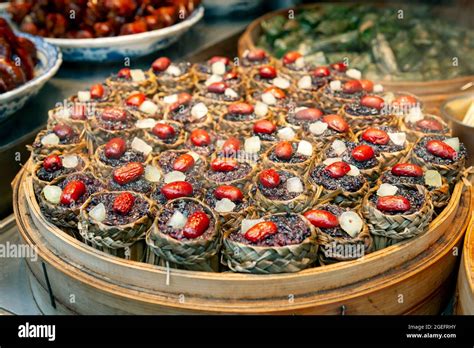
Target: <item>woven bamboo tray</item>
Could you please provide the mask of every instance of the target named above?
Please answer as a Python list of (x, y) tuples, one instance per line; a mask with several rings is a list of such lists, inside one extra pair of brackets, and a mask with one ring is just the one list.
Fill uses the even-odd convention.
[[(473, 75), (444, 80), (420, 81), (380, 81), (384, 86), (386, 90), (393, 91), (403, 91), (415, 94), (421, 98), (429, 108), (438, 106), (444, 100), (459, 95), (466, 94), (460, 89), (468, 83), (474, 81)], [(262, 22), (278, 15), (287, 14), (290, 9), (283, 9), (268, 13), (263, 16), (258, 18), (251, 23), (239, 39), (238, 48), (238, 52), (240, 57), (244, 51), (248, 49), (250, 50), (256, 48), (255, 44), (262, 33), (261, 26)], [(449, 8), (437, 7), (436, 9), (439, 14), (457, 20), (458, 14)], [(292, 9), (296, 12), (305, 8), (320, 8), (330, 4), (334, 5), (334, 3), (320, 3), (316, 4), (309, 4), (298, 6)], [(384, 7), (384, 3), (378, 3), (377, 6)], [(345, 4), (342, 1), (340, 4)]]
[(472, 213), (471, 220), (466, 233), (462, 255), (457, 284), (457, 298), (456, 313), (463, 315), (474, 315), (474, 214)]
[[(452, 248), (460, 247), (474, 204), (472, 190), (464, 190), (461, 183), (455, 187), (450, 203), (431, 224), (428, 232), (415, 239), (370, 254), (359, 260), (318, 267), (291, 274), (267, 275), (251, 275), (231, 273), (214, 273), (179, 270), (117, 258), (90, 247), (58, 229), (43, 218), (34, 197), (31, 179), (23, 169), (13, 183), (14, 194), (13, 198), (15, 215), (21, 236), (25, 243), (37, 249), (39, 261), (26, 260), (33, 296), (43, 312), (50, 314), (214, 314), (231, 313), (264, 314), (437, 314), (447, 301), (454, 280), (451, 276), (459, 259), (452, 256)], [(44, 262), (49, 282), (45, 280)], [(458, 222), (453, 228), (452, 220)]]

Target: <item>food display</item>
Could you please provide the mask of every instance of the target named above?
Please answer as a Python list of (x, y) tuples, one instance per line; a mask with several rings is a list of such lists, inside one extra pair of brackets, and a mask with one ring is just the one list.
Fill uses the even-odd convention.
[(56, 1), (52, 2), (44, 1), (18, 1), (10, 1), (8, 10), (13, 19), (24, 32), (45, 37), (58, 38), (84, 39), (136, 34), (167, 27), (187, 18), (199, 4), (199, 0), (142, 1), (132, 0), (96, 1)]
[(115, 255), (125, 255), (118, 252), (144, 241), (153, 257), (148, 262), (169, 267), (199, 271), (257, 273), (285, 273), (361, 258), (366, 254), (423, 234), (434, 215), (447, 204), (455, 184), (464, 174), (467, 151), (442, 119), (424, 112), (423, 104), (412, 94), (385, 92), (382, 86), (362, 78), (361, 72), (338, 63), (306, 69), (295, 64), (302, 56), (295, 55), (276, 61), (264, 51), (246, 52), (242, 66), (227, 57), (212, 57), (203, 63), (171, 62), (166, 56), (156, 59), (148, 71), (124, 68), (106, 80), (72, 96), (70, 107), (51, 109), (47, 127), (38, 134), (31, 148), (32, 154), (29, 166), (37, 201), (45, 218), (62, 229), (75, 230), (85, 243)]
[(35, 67), (37, 60), (37, 50), (34, 43), (27, 38), (15, 35), (9, 24), (5, 19), (0, 17), (0, 93), (4, 93), (12, 90), (22, 85), (35, 77)]
[[(350, 66), (359, 69), (366, 78), (379, 81), (383, 80), (400, 81), (425, 81), (449, 79), (462, 76), (474, 75), (474, 65), (468, 57), (472, 56), (474, 48), (474, 32), (471, 27), (459, 25), (457, 18), (443, 18), (434, 6), (409, 4), (397, 7), (385, 7), (367, 4), (327, 4), (301, 8), (294, 14), (294, 18), (289, 18), (287, 12), (266, 19), (261, 24), (262, 34), (256, 40), (256, 44), (278, 58), (282, 58), (290, 51), (296, 51), (315, 67), (346, 59)], [(288, 68), (300, 72), (306, 69), (303, 65), (298, 66), (290, 58)]]

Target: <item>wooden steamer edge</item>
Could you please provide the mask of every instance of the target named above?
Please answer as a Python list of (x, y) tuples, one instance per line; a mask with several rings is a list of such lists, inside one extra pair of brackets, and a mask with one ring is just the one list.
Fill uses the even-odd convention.
[(462, 256), (457, 283), (456, 314), (463, 315), (474, 315), (474, 212), (472, 212), (470, 222), (466, 232), (462, 254)]

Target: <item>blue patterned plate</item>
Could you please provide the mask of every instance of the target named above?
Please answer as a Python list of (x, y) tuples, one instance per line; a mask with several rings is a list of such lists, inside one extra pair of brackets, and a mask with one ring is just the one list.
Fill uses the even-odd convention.
[(202, 18), (204, 13), (204, 8), (200, 5), (187, 19), (172, 26), (143, 33), (113, 37), (86, 39), (45, 38), (46, 41), (61, 48), (63, 55), (65, 61), (78, 61), (97, 62), (116, 61), (128, 58), (143, 56), (164, 48), (177, 41), (179, 37)]
[(16, 32), (17, 36), (25, 37), (32, 41), (35, 45), (37, 50), (38, 61), (35, 67), (35, 77), (31, 80), (20, 86), (8, 92), (0, 94), (0, 121), (22, 108), (29, 98), (37, 94), (44, 84), (56, 74), (62, 62), (62, 54), (58, 48), (48, 43), (42, 38), (23, 33)]

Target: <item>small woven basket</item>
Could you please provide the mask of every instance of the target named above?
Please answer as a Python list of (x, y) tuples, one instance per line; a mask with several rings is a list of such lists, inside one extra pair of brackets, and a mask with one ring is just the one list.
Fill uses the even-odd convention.
[(255, 119), (250, 121), (231, 121), (224, 119), (225, 112), (220, 115), (219, 119), (216, 123), (216, 131), (219, 131), (219, 133), (224, 133), (233, 136), (237, 136), (250, 137), (254, 135), (253, 128), (254, 123), (261, 120), (273, 120), (273, 113), (269, 110), (266, 116), (262, 118)]
[(116, 92), (119, 100), (123, 100), (127, 98), (131, 93), (140, 92), (144, 93), (146, 96), (151, 97), (157, 92), (158, 88), (158, 84), (155, 75), (152, 73), (145, 72), (146, 79), (142, 81), (138, 82), (132, 81), (114, 81), (111, 77), (105, 80), (106, 85), (110, 87), (113, 92)]
[(183, 145), (186, 140), (186, 133), (181, 123), (169, 120), (164, 123), (177, 126), (176, 128), (180, 129), (179, 134), (175, 142), (169, 144), (160, 139), (156, 135), (151, 134), (151, 130), (147, 130), (142, 133), (144, 133), (143, 137), (146, 143), (150, 144), (153, 148), (153, 152), (156, 154), (160, 153), (164, 151), (172, 149), (176, 149)]
[(425, 114), (425, 118), (435, 119), (443, 125), (446, 130), (445, 132), (431, 133), (426, 133), (422, 131), (415, 130), (412, 128), (408, 127), (407, 123), (403, 117), (400, 121), (400, 127), (401, 131), (405, 132), (409, 141), (414, 142), (421, 138), (425, 136), (436, 134), (437, 135), (441, 135), (449, 137), (452, 136), (452, 132), (447, 124), (441, 117), (430, 114)]
[[(297, 272), (309, 267), (313, 264), (317, 257), (318, 247), (316, 240), (316, 229), (301, 215), (299, 216), (304, 219), (311, 231), (311, 235), (302, 242), (298, 244), (276, 247), (262, 247), (249, 245), (238, 242), (232, 241), (229, 237), (231, 233), (239, 233), (240, 225), (236, 225), (232, 230), (227, 231), (224, 236), (221, 263), (229, 267), (232, 271), (242, 273), (265, 274), (290, 273)], [(266, 218), (271, 215), (267, 215), (262, 218)], [(280, 215), (287, 214), (282, 212)]]
[(368, 116), (360, 116), (352, 115), (346, 111), (344, 106), (342, 106), (339, 112), (349, 123), (353, 132), (357, 133), (364, 130), (369, 127), (378, 127), (383, 126), (398, 127), (399, 120), (398, 116), (389, 114), (388, 115)]
[[(179, 266), (179, 268), (198, 271), (217, 271), (213, 267), (212, 258), (217, 255), (221, 243), (220, 228), (220, 221), (218, 217), (212, 209), (197, 199), (191, 198), (178, 198), (181, 200), (192, 201), (201, 205), (208, 214), (212, 216), (215, 222), (214, 234), (205, 239), (199, 237), (193, 240), (185, 241), (177, 240), (160, 231), (156, 220), (146, 236), (146, 241), (149, 248), (158, 258), (169, 262), (170, 264)], [(158, 220), (164, 207), (157, 215)], [(166, 203), (171, 204), (176, 200)]]
[(288, 170), (293, 171), (300, 174), (304, 176), (308, 173), (314, 162), (318, 160), (320, 159), (316, 156), (320, 154), (315, 152), (316, 150), (313, 151), (313, 155), (306, 160), (302, 162), (297, 163), (283, 162), (275, 162), (270, 159), (270, 156), (277, 144), (275, 144), (262, 154), (262, 159), (261, 164), (262, 168), (273, 168), (277, 170)]
[(40, 147), (36, 147), (28, 144), (27, 148), (31, 153), (32, 160), (36, 162), (42, 160), (51, 154), (55, 152), (66, 153), (78, 153), (85, 152), (87, 148), (87, 143), (84, 136), (84, 130), (79, 136), (79, 142), (71, 144), (45, 145), (41, 144), (41, 140), (49, 131), (46, 129), (39, 132), (36, 137), (34, 143), (40, 144)]
[(187, 72), (177, 77), (171, 78), (167, 76), (166, 78), (161, 78), (155, 75), (152, 69), (147, 72), (151, 75), (154, 75), (158, 85), (157, 93), (166, 95), (171, 94), (185, 92), (192, 92), (194, 88), (194, 76), (190, 67)]
[[(431, 220), (434, 212), (430, 194), (422, 185), (416, 185), (416, 189), (421, 193), (424, 194), (425, 200), (421, 208), (416, 212), (412, 214), (406, 215), (401, 214), (397, 215), (391, 215), (385, 214), (378, 210), (374, 204), (369, 200), (370, 194), (365, 197), (362, 206), (362, 212), (368, 223), (370, 232), (373, 235), (375, 250), (379, 250), (417, 236), (423, 234)], [(378, 187), (375, 187), (372, 192), (374, 194)]]

